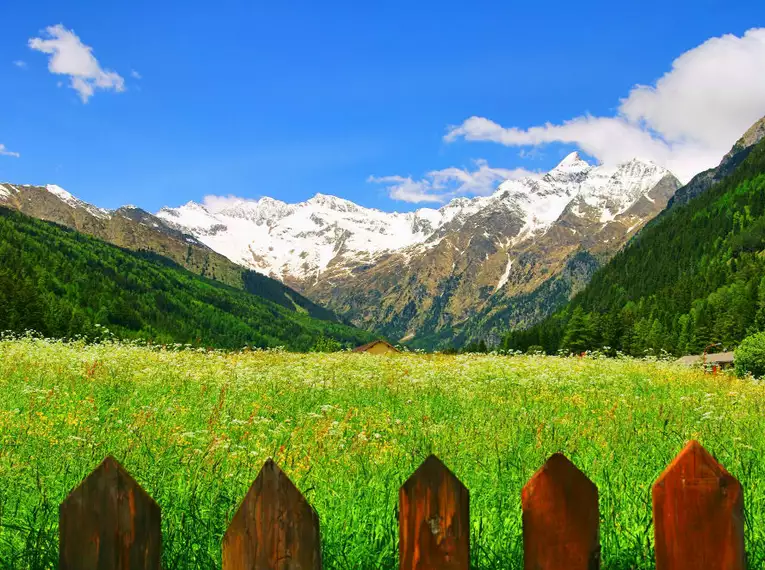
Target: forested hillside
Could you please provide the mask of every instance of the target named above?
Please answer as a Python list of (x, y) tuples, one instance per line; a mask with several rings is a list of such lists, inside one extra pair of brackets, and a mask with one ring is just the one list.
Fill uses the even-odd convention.
[(575, 352), (606, 347), (635, 355), (664, 350), (674, 354), (698, 353), (714, 342), (728, 348), (734, 347), (748, 334), (765, 328), (765, 141), (761, 141), (729, 176), (686, 204), (676, 205), (639, 233), (626, 248), (594, 276), (590, 284), (564, 309), (535, 327), (509, 333), (503, 341), (504, 348), (525, 350), (540, 345), (549, 353), (562, 349)]
[(193, 273), (216, 280), (274, 302), (287, 308), (323, 320), (340, 321), (334, 313), (316, 304), (280, 282), (234, 263), (225, 257), (215, 252), (191, 236), (169, 226), (161, 219), (135, 206), (125, 206), (112, 211), (104, 210), (80, 200), (57, 186), (35, 186), (0, 183), (0, 205), (10, 207), (35, 218), (56, 223), (128, 250), (157, 253), (157, 260), (169, 259)]
[(352, 346), (372, 339), (370, 334), (341, 324), (312, 318), (303, 312), (296, 312), (246, 292), (194, 274), (157, 255), (131, 252), (49, 222), (44, 222), (0, 206), (0, 330), (22, 331), (30, 329), (52, 337), (101, 336), (104, 326), (120, 338), (139, 338), (161, 343), (175, 342), (226, 348), (283, 346), (295, 350), (308, 350), (317, 345)]

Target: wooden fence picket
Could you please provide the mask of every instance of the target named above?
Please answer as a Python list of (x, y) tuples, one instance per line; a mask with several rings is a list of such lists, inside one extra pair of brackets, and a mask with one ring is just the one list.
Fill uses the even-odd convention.
[(600, 568), (598, 489), (581, 471), (562, 454), (556, 453), (534, 474), (522, 490), (524, 565), (525, 570), (596, 570)]
[(732, 476), (696, 441), (691, 441), (664, 471), (654, 485), (652, 491), (656, 562), (656, 570), (693, 570), (706, 569), (745, 570), (743, 495), (740, 483)]
[[(692, 440), (662, 473), (652, 488), (656, 570), (746, 570), (742, 485), (698, 443)], [(159, 506), (112, 456), (106, 458), (59, 506), (59, 570), (160, 570), (161, 548), (161, 515)], [(322, 564), (318, 514), (279, 467), (269, 458), (251, 486), (228, 527), (222, 542), (222, 570), (321, 570)], [(554, 454), (531, 478), (522, 490), (524, 565), (525, 570), (598, 570), (600, 566), (598, 491), (595, 485), (562, 454)], [(437, 457), (430, 455), (399, 489), (399, 570), (469, 570), (470, 563), (469, 491)]]
[(319, 520), (315, 511), (285, 474), (272, 460), (268, 459), (240, 505), (225, 534), (222, 546), (222, 570), (321, 570), (321, 560)]
[(435, 456), (431, 454), (399, 490), (399, 570), (467, 570), (469, 566), (469, 494), (467, 489), (447, 467)]
[(59, 506), (59, 570), (160, 570), (161, 545), (160, 509), (154, 501), (113, 457), (108, 456)]

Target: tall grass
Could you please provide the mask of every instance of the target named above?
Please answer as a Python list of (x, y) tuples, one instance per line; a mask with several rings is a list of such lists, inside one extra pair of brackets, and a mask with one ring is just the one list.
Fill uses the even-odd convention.
[(765, 385), (726, 376), (712, 377), (664, 362), (533, 357), (399, 355), (389, 358), (358, 354), (229, 353), (162, 350), (117, 343), (89, 345), (26, 338), (0, 341), (0, 568), (51, 569), (57, 566), (57, 506), (107, 454), (113, 454), (162, 507), (163, 567), (176, 570), (220, 568), (220, 541), (230, 518), (267, 457), (272, 456), (308, 498), (320, 515), (325, 569), (397, 569), (397, 489), (429, 453), (436, 453), (470, 489), (473, 568), (522, 568), (520, 490), (551, 453), (561, 450), (599, 486), (604, 568), (645, 569), (653, 567), (650, 485), (688, 439), (699, 439), (745, 486), (747, 550), (752, 569), (765, 565)]

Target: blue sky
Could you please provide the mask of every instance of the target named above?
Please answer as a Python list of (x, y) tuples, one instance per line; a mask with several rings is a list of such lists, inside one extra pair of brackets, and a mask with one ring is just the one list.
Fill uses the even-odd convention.
[[(623, 2), (398, 2), (127, 2), (123, 3), (29, 1), (0, 5), (0, 150), (0, 182), (58, 184), (81, 198), (106, 208), (132, 203), (152, 211), (209, 195), (270, 196), (287, 201), (305, 200), (317, 192), (338, 195), (371, 207), (402, 211), (464, 195), (486, 193), (503, 177), (549, 169), (574, 147), (605, 163), (640, 153), (685, 175), (715, 161), (754, 119), (765, 114), (765, 31), (746, 32), (765, 22), (765, 2), (717, 0)], [(99, 66), (96, 79), (105, 85), (88, 96), (71, 87), (71, 76), (50, 72), (52, 26), (59, 25), (90, 49)], [(636, 84), (653, 86), (684, 53), (690, 53), (662, 88), (631, 93)], [(708, 83), (722, 69), (731, 76)]]

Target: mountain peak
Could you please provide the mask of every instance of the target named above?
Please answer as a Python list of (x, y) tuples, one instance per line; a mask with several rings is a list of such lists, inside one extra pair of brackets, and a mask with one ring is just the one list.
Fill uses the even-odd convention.
[(342, 212), (355, 211), (359, 209), (358, 205), (346, 199), (331, 195), (317, 193), (305, 203), (324, 207)]
[(722, 164), (739, 152), (755, 145), (765, 137), (765, 116), (752, 125), (746, 132), (734, 145), (727, 155), (726, 154), (721, 163)]
[(70, 193), (59, 186), (54, 184), (49, 184), (44, 187), (47, 191), (53, 194), (66, 203), (74, 206), (78, 205), (82, 202)]
[(347, 200), (331, 195), (321, 193), (317, 193), (307, 201), (311, 203), (325, 204), (329, 204), (347, 202)]
[(557, 172), (580, 172), (591, 167), (589, 163), (582, 159), (578, 151), (574, 151), (566, 156), (553, 170)]
[(79, 208), (84, 209), (96, 217), (101, 218), (106, 218), (110, 217), (111, 213), (109, 210), (99, 208), (83, 201), (73, 195), (59, 186), (54, 184), (49, 184), (45, 186), (45, 190), (59, 199), (63, 203), (72, 208)]

